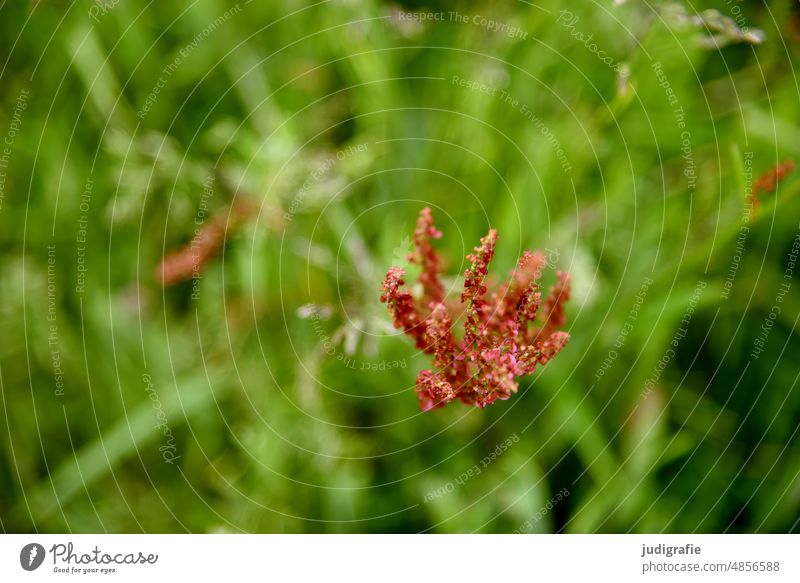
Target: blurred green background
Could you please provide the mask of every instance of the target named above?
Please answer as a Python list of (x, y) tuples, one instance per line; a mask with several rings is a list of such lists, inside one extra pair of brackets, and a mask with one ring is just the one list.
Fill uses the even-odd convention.
[[(800, 530), (800, 400), (797, 325), (800, 283), (791, 262), (800, 219), (799, 180), (792, 175), (755, 210), (746, 203), (755, 178), (778, 162), (800, 156), (797, 2), (615, 3), (322, 1), (64, 2), (41, 0), (0, 3), (0, 391), (0, 527), (9, 532), (677, 532), (783, 532)], [(547, 249), (554, 265), (573, 274), (568, 349), (521, 383), (519, 395), (481, 410), (456, 404), (422, 415), (413, 391), (415, 377), (430, 361), (393, 329), (378, 291), (388, 266), (404, 264), (417, 213), (426, 204), (435, 211), (451, 294), (459, 293), (466, 255), (491, 225), (501, 234), (491, 273), (501, 281), (524, 249)], [(154, 275), (162, 257), (188, 243), (199, 228), (241, 202), (254, 208), (196, 280), (162, 288)], [(713, 30), (717, 15), (693, 16), (709, 7), (735, 20), (723, 33)], [(508, 440), (491, 464), (480, 462)]]

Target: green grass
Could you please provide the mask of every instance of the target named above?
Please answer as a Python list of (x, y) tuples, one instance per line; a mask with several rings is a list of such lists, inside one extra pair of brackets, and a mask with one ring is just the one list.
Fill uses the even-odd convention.
[[(9, 532), (251, 532), (511, 532), (532, 519), (564, 488), (569, 493), (529, 527), (535, 532), (797, 532), (800, 524), (800, 394), (796, 361), (799, 308), (797, 270), (784, 277), (800, 217), (800, 179), (791, 175), (750, 219), (742, 241), (745, 192), (752, 179), (786, 158), (798, 159), (798, 11), (789, 4), (737, 3), (749, 27), (765, 30), (765, 42), (707, 50), (697, 42), (708, 31), (678, 25), (644, 3), (578, 3), (572, 29), (559, 20), (560, 3), (490, 3), (274, 2), (231, 5), (215, 0), (188, 4), (122, 2), (91, 19), (88, 4), (10, 2), (0, 5), (0, 141), (10, 136), (0, 194), (0, 527)], [(416, 374), (430, 362), (394, 331), (378, 297), (385, 269), (404, 258), (419, 208), (435, 209), (451, 293), (459, 293), (467, 254), (491, 225), (501, 234), (491, 272), (500, 280), (525, 248), (558, 250), (557, 267), (572, 272), (575, 294), (568, 308), (571, 343), (554, 361), (521, 382), (519, 395), (481, 411), (454, 404), (432, 413), (419, 414), (413, 388)], [(243, 199), (258, 209), (203, 272), (195, 299), (191, 281), (162, 289), (153, 276), (161, 257), (192, 240), (201, 202), (214, 214)], [(642, 394), (679, 330), (699, 281), (705, 283), (685, 331), (649, 393)], [(469, 21), (403, 22), (392, 10), (456, 11)], [(520, 440), (462, 485), (457, 479), (514, 434)], [(476, 14), (518, 27), (527, 38), (505, 36), (471, 20)], [(752, 349), (775, 306), (780, 308), (757, 360)], [(319, 323), (301, 315), (308, 303), (327, 313)], [(497, 89), (493, 94), (458, 85), (459, 78)], [(653, 280), (635, 317), (631, 315), (646, 278)], [(63, 374), (63, 394), (57, 394), (53, 349)], [(624, 84), (612, 67), (619, 62), (630, 72)], [(726, 1), (704, 4), (731, 15)], [(201, 199), (210, 176), (214, 196)]]

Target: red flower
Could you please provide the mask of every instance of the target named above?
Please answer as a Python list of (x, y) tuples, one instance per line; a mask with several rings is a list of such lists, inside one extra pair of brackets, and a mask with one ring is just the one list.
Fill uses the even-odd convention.
[[(465, 332), (460, 342), (453, 334), (452, 323), (456, 316), (448, 311), (438, 273), (439, 259), (429, 240), (442, 237), (434, 226), (430, 208), (421, 210), (414, 237), (415, 249), (408, 259), (423, 268), (419, 280), (423, 290), (420, 301), (416, 302), (410, 292), (402, 291), (404, 271), (397, 267), (390, 268), (384, 283), (381, 301), (387, 303), (395, 325), (416, 340), (416, 346), (434, 357), (435, 371), (422, 369), (417, 378), (417, 393), (422, 411), (440, 407), (457, 398), (465, 403), (483, 407), (499, 399), (506, 400), (519, 389), (515, 378), (533, 372), (537, 365), (544, 365), (566, 345), (570, 335), (558, 329), (566, 324), (564, 305), (570, 296), (570, 275), (557, 272), (557, 281), (542, 305), (538, 282), (546, 262), (543, 253), (525, 251), (508, 281), (489, 296), (485, 281), (498, 236), (492, 228), (468, 258), (472, 265), (466, 272), (461, 302), (465, 305)], [(541, 310), (544, 323), (538, 326), (534, 323)]]

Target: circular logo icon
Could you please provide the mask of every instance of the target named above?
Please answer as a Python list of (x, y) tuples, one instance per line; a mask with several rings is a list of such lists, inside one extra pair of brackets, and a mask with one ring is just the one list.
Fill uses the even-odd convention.
[(20, 553), (20, 563), (23, 569), (27, 571), (32, 571), (37, 569), (43, 562), (45, 558), (45, 550), (43, 546), (37, 543), (30, 543), (23, 547)]

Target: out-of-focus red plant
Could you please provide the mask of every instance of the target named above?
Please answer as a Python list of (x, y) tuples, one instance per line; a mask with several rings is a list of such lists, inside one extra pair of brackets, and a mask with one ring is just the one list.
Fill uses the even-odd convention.
[(241, 226), (245, 219), (253, 213), (254, 209), (250, 203), (241, 202), (234, 205), (228, 210), (219, 211), (208, 223), (198, 228), (190, 242), (181, 248), (166, 255), (156, 269), (155, 278), (163, 286), (170, 286), (186, 280), (198, 277), (212, 257), (217, 254), (223, 245), (226, 237), (234, 232)]
[(792, 160), (787, 160), (778, 164), (758, 177), (753, 184), (751, 199), (752, 205), (754, 209), (760, 208), (760, 200), (759, 196), (763, 194), (769, 194), (775, 191), (779, 183), (795, 170), (795, 164)]
[(566, 324), (564, 305), (570, 296), (570, 275), (557, 271), (557, 281), (543, 302), (538, 281), (547, 262), (543, 253), (525, 251), (508, 281), (489, 294), (485, 281), (498, 237), (497, 232), (492, 228), (468, 258), (472, 266), (466, 272), (461, 302), (464, 306), (465, 330), (460, 340), (453, 334), (453, 322), (459, 315), (450, 311), (445, 302), (444, 288), (439, 278), (439, 259), (430, 241), (442, 236), (435, 227), (430, 209), (426, 208), (420, 212), (414, 237), (414, 250), (407, 259), (422, 268), (418, 281), (423, 290), (418, 301), (404, 287), (405, 271), (399, 267), (390, 268), (385, 278), (381, 300), (387, 304), (395, 326), (414, 339), (417, 347), (433, 357), (434, 370), (422, 370), (418, 375), (416, 388), (421, 409), (427, 411), (457, 399), (467, 404), (483, 407), (499, 399), (506, 400), (519, 389), (515, 378), (532, 373), (538, 364), (544, 365), (566, 345), (570, 335), (560, 329)]

